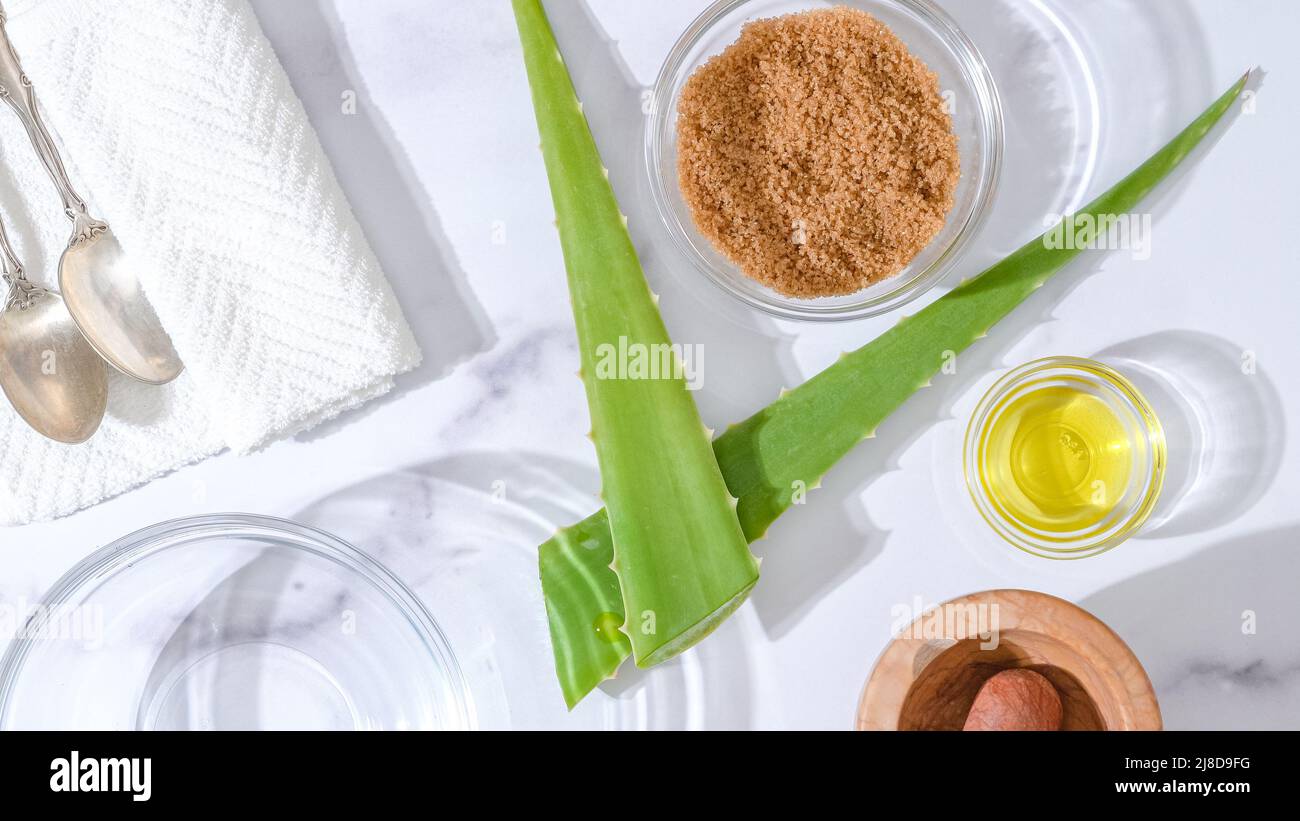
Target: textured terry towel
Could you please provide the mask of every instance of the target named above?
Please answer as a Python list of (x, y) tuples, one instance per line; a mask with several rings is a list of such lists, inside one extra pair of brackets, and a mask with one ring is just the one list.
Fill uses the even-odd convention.
[[(417, 366), (421, 355), (382, 272), (349, 208), (300, 103), (245, 0), (7, 0), (8, 28), (77, 187), (96, 215), (107, 219), (138, 267), (148, 294), (188, 370), (164, 389), (146, 386), (112, 373), (108, 414), (96, 437), (81, 446), (56, 445), (31, 431), (5, 402), (0, 409), (0, 524), (15, 524), (65, 515), (228, 447), (242, 453), (314, 425), (391, 389), (393, 376)], [(32, 279), (52, 284), (70, 227), (16, 117), (0, 103), (0, 209)]]

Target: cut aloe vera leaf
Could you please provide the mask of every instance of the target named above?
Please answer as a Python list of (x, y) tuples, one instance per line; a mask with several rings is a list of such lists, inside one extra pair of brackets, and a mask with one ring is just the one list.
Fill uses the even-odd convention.
[[(539, 0), (513, 0), (566, 267), (580, 350), (582, 380), (585, 385), (609, 523), (609, 550), (599, 564), (608, 579), (617, 570), (613, 588), (607, 591), (619, 604), (595, 612), (591, 627), (629, 647), (638, 665), (650, 666), (672, 657), (704, 637), (745, 599), (758, 577), (758, 565), (738, 521), (733, 498), (727, 488), (677, 355), (647, 284), (595, 143)], [(613, 356), (651, 357), (671, 365), (651, 374), (608, 366)]]
[[(737, 513), (747, 539), (761, 539), (771, 523), (789, 507), (796, 490), (817, 487), (824, 473), (863, 439), (870, 438), (879, 424), (940, 370), (945, 351), (961, 352), (1077, 255), (1078, 249), (1049, 248), (1042, 235), (857, 350), (844, 355), (839, 361), (716, 439), (713, 447), (730, 491), (739, 499)], [(606, 510), (601, 511), (558, 533), (539, 548), (539, 566), (558, 678), (567, 703), (571, 708), (602, 681), (611, 677), (631, 650), (626, 639), (599, 629), (602, 622), (621, 620), (618, 577), (609, 567), (613, 551)], [(1128, 213), (1191, 152), (1229, 109), (1245, 85), (1247, 74), (1158, 152), (1080, 212), (1094, 215)]]

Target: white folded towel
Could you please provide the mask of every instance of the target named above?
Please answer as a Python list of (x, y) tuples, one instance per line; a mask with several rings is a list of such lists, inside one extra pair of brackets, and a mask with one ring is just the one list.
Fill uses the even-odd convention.
[[(53, 443), (32, 432), (5, 402), (0, 409), (0, 524), (17, 524), (65, 515), (228, 447), (242, 453), (298, 432), (390, 390), (393, 376), (416, 367), (421, 355), (386, 279), (355, 220), (289, 81), (245, 0), (7, 0), (8, 29), (80, 193), (111, 226), (139, 269), (147, 293), (188, 369), (179, 380), (161, 389), (111, 375), (108, 417), (92, 440), (76, 447)], [(0, 209), (31, 279), (51, 284), (71, 227), (17, 119), (0, 103)]]

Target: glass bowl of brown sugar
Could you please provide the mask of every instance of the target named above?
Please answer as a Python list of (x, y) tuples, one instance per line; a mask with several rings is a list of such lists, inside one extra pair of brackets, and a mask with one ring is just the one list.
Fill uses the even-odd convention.
[(781, 0), (717, 0), (690, 25), (670, 51), (653, 90), (645, 134), (646, 159), (654, 204), (675, 244), (709, 280), (749, 305), (782, 318), (823, 321), (857, 319), (886, 313), (918, 297), (944, 278), (982, 223), (995, 188), (1001, 162), (1004, 129), (998, 93), (985, 60), (948, 15), (929, 0), (859, 0), (838, 4)]

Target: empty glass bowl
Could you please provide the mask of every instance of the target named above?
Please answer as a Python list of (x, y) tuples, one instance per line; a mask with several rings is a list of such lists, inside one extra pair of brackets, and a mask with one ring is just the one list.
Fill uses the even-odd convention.
[(717, 0), (691, 24), (671, 50), (655, 84), (645, 134), (645, 150), (652, 195), (660, 215), (676, 246), (715, 284), (747, 304), (779, 317), (810, 320), (846, 320), (878, 315), (905, 304), (939, 283), (983, 221), (992, 197), (1001, 163), (1003, 128), (1000, 102), (993, 79), (981, 55), (948, 15), (929, 0), (850, 0), (846, 4), (870, 13), (887, 26), (938, 75), (959, 143), (961, 178), (945, 226), (908, 266), (895, 276), (850, 295), (812, 299), (789, 298), (753, 280), (713, 247), (696, 228), (677, 181), (676, 108), (684, 85), (695, 69), (736, 40), (744, 23), (754, 19), (828, 7), (831, 3), (802, 0)]
[(455, 657), (436, 623), (409, 590), (381, 565), (349, 545), (326, 533), (282, 520), (250, 515), (217, 515), (172, 521), (132, 534), (94, 553), (52, 587), (0, 661), (0, 729), (455, 729), (475, 726), (474, 708)]

